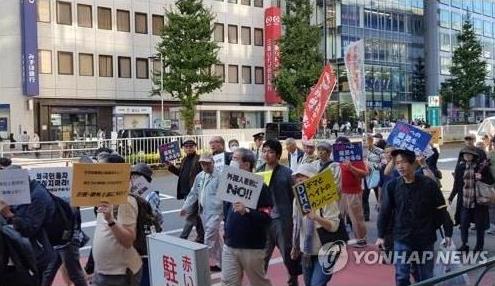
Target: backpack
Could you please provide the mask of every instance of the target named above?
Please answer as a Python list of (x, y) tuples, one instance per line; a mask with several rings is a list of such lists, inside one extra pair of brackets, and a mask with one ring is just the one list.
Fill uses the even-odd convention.
[(44, 228), (46, 231), (49, 240), (52, 245), (63, 245), (67, 243), (72, 239), (74, 231), (75, 220), (75, 216), (71, 206), (68, 202), (61, 198), (56, 196), (49, 192), (51, 198), (54, 203), (55, 208), (55, 212), (53, 218), (46, 223)]

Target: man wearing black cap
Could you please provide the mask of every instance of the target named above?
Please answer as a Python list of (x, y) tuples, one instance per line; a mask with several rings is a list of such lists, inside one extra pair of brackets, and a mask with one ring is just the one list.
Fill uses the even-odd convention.
[(264, 163), (262, 153), (262, 147), (264, 139), (264, 134), (265, 133), (261, 132), (253, 135), (254, 143), (254, 145), (252, 149), (251, 149), (254, 153), (255, 154), (256, 162), (255, 170), (258, 170), (263, 164)]
[[(199, 161), (199, 156), (196, 152), (197, 143), (192, 139), (188, 139), (183, 142), (182, 146), (186, 155), (182, 160), (179, 169), (167, 161), (165, 164), (170, 172), (179, 177), (178, 179), (177, 192), (177, 199), (180, 200), (185, 199), (191, 190), (194, 180), (199, 172), (202, 170)], [(180, 237), (184, 239), (188, 238), (194, 225), (196, 227), (197, 235), (196, 241), (203, 244), (204, 238), (204, 229), (198, 211), (198, 206), (196, 202), (191, 213), (188, 214), (186, 218), (184, 227)]]
[[(436, 229), (442, 226), (445, 232), (444, 246), (450, 245), (453, 229), (453, 225), (447, 210), (446, 202), (436, 182), (430, 178), (416, 172), (416, 156), (413, 151), (399, 149), (392, 151), (397, 171), (401, 174), (399, 178), (392, 179), (383, 189), (379, 218), (377, 223), (378, 229), (378, 238), (375, 244), (383, 249), (384, 243), (384, 236), (387, 232), (387, 228), (393, 221), (394, 245), (394, 253), (397, 257), (394, 261), (396, 272), (396, 285), (410, 285), (410, 279), (411, 269), (415, 269), (413, 274), (416, 282), (422, 281), (432, 277), (434, 264), (433, 257), (434, 244), (436, 240)], [(419, 255), (419, 259), (409, 259), (415, 255)]]

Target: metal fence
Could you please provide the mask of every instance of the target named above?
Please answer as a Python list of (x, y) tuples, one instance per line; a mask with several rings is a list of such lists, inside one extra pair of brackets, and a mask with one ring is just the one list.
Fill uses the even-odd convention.
[[(474, 124), (472, 125), (451, 125), (441, 126), (441, 135), (443, 143), (459, 142), (464, 140), (465, 135), (478, 130), (479, 124)], [(389, 127), (384, 128), (373, 128), (374, 133), (381, 133), (386, 139), (390, 133), (393, 128)]]

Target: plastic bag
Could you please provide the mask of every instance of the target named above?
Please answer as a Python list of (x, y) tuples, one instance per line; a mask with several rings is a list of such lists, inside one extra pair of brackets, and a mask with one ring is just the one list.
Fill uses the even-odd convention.
[[(448, 273), (460, 270), (464, 266), (461, 264), (449, 263), (446, 261), (443, 261), (441, 259), (437, 259), (434, 271), (434, 277), (442, 276)], [(469, 285), (469, 278), (467, 274), (463, 274), (452, 278), (438, 284), (434, 284), (437, 286), (453, 286), (458, 285), (460, 286)], [(452, 240), (449, 246), (445, 245), (445, 239), (443, 239), (440, 245), (438, 252), (442, 252), (446, 253), (451, 252), (456, 253), (456, 246)], [(444, 254), (443, 256), (449, 258), (450, 261), (452, 261), (452, 253), (448, 254)], [(444, 262), (448, 263), (443, 263)]]

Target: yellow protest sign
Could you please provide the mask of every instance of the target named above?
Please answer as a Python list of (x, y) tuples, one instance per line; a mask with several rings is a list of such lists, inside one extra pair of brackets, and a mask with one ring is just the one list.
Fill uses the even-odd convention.
[(303, 214), (307, 214), (312, 210), (317, 210), (332, 202), (338, 201), (340, 198), (340, 194), (337, 189), (337, 186), (335, 182), (334, 176), (331, 169), (327, 169), (315, 176), (301, 183), (294, 186), (293, 190), (299, 206)]
[(95, 206), (102, 202), (107, 202), (113, 204), (122, 204), (127, 202), (127, 198), (129, 191), (130, 174), (131, 168), (129, 164), (88, 164), (76, 163), (73, 167), (73, 178), (71, 200), (71, 206)]
[(264, 183), (268, 186), (270, 184), (271, 178), (273, 171), (271, 170), (269, 171), (259, 172), (255, 174), (262, 176), (263, 178)]
[(442, 143), (441, 128), (437, 127), (432, 127), (424, 130), (432, 135), (432, 139), (431, 139), (433, 144), (436, 144), (441, 145)]

